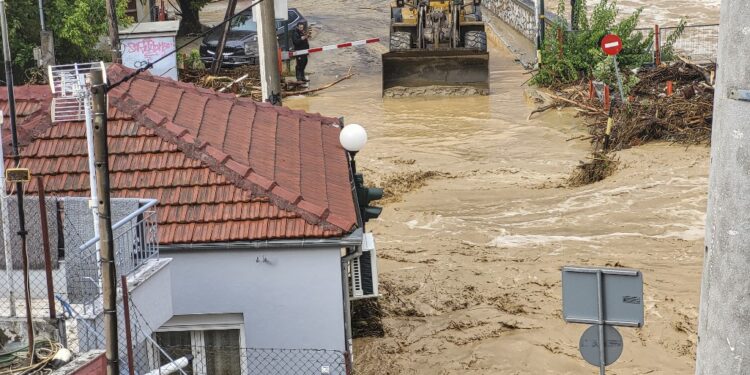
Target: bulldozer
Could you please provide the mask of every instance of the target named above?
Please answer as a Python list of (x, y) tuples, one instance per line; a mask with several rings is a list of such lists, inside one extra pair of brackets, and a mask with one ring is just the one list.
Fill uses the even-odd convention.
[[(485, 27), (481, 14), (481, 0), (394, 0), (391, 4), (390, 51), (382, 55), (383, 71), (382, 89), (385, 97), (389, 92), (423, 88), (434, 88), (438, 91), (485, 95), (489, 94), (489, 57)], [(411, 90), (419, 93), (426, 90)]]

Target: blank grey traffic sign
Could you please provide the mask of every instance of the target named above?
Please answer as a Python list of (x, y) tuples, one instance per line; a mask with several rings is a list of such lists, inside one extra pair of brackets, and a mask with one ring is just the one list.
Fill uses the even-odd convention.
[(566, 322), (576, 323), (613, 325), (618, 326), (641, 327), (644, 323), (643, 286), (642, 274), (639, 270), (627, 269), (568, 267), (564, 267), (562, 274), (563, 304), (563, 316)]
[[(599, 327), (595, 325), (589, 327), (580, 338), (579, 347), (580, 352), (584, 359), (590, 364), (596, 366), (600, 366)], [(604, 326), (604, 365), (607, 366), (615, 362), (621, 355), (623, 351), (623, 339), (619, 332), (612, 326)]]

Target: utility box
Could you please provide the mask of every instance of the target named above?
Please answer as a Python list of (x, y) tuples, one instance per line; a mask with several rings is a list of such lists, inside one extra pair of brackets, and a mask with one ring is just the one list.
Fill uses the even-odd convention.
[[(176, 44), (176, 37), (179, 26), (179, 21), (163, 21), (159, 22), (149, 22), (137, 23), (120, 31), (121, 52), (123, 65), (135, 69), (143, 68), (149, 63), (153, 62), (174, 51)], [(150, 73), (155, 76), (168, 77), (178, 81), (176, 54), (174, 53), (155, 64), (153, 68), (149, 69)]]

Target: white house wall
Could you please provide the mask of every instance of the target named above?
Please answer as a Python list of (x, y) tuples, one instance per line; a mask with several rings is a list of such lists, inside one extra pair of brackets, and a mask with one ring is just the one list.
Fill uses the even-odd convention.
[(171, 267), (173, 308), (174, 315), (242, 313), (244, 318), (245, 347), (253, 348), (306, 349), (323, 349), (345, 351), (343, 304), (339, 248), (306, 248), (300, 249), (186, 251), (162, 251), (162, 257), (172, 258)]
[[(136, 306), (138, 313), (137, 317), (144, 320), (141, 329), (146, 329), (150, 327), (159, 327), (165, 323), (173, 316), (171, 274), (171, 259), (165, 258), (157, 260), (152, 260), (143, 266), (136, 272), (128, 277), (132, 305)], [(151, 334), (151, 331), (145, 334)]]

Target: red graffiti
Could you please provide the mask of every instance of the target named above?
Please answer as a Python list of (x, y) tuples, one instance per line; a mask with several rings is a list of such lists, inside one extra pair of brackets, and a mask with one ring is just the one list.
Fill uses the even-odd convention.
[(169, 52), (174, 48), (174, 43), (166, 41), (161, 41), (157, 39), (148, 38), (142, 39), (136, 42), (128, 42), (125, 49), (125, 53), (134, 53), (141, 54), (143, 58), (149, 61), (155, 60)]

